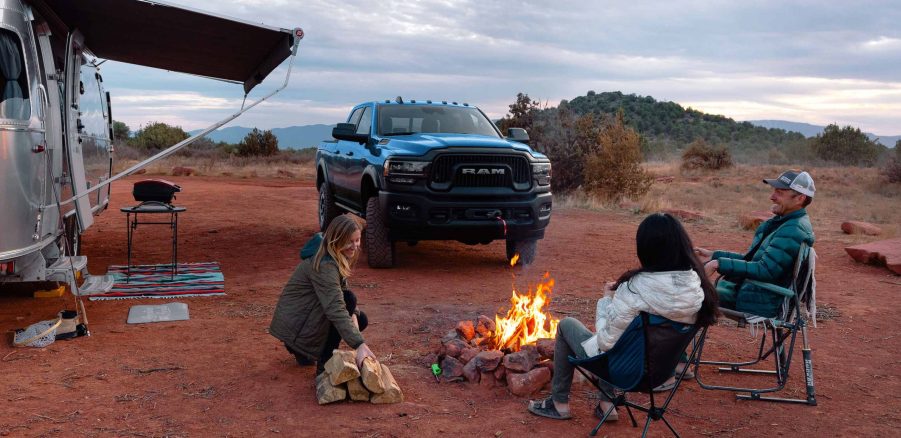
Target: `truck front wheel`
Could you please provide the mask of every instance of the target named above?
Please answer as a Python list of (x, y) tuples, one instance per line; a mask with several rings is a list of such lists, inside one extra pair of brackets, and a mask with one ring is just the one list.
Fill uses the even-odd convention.
[(525, 265), (533, 263), (537, 255), (537, 248), (538, 240), (506, 240), (506, 253), (508, 262), (512, 260), (516, 253), (520, 254), (518, 263)]
[(342, 213), (341, 212), (335, 203), (331, 190), (327, 181), (325, 181), (320, 185), (319, 196), (319, 225), (322, 232), (324, 232), (332, 220)]
[(395, 248), (394, 242), (390, 240), (389, 235), (388, 228), (385, 223), (381, 210), (378, 197), (374, 195), (367, 200), (366, 209), (366, 224), (365, 237), (368, 265), (372, 268), (390, 268), (394, 266)]

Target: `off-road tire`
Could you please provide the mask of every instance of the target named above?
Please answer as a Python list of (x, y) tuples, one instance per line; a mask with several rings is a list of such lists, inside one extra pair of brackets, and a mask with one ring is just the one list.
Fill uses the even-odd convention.
[(325, 232), (332, 220), (341, 214), (341, 210), (335, 203), (334, 197), (327, 181), (321, 184), (319, 191), (319, 212), (318, 219), (321, 232)]
[(537, 250), (538, 240), (506, 240), (506, 254), (508, 262), (512, 260), (516, 253), (519, 253), (519, 258), (518, 263), (522, 265), (528, 265), (533, 263), (537, 255)]
[(388, 227), (386, 225), (381, 210), (378, 197), (374, 196), (367, 199), (366, 210), (366, 222), (365, 239), (368, 265), (372, 268), (390, 268), (394, 266), (395, 252), (395, 247), (394, 242), (390, 240)]

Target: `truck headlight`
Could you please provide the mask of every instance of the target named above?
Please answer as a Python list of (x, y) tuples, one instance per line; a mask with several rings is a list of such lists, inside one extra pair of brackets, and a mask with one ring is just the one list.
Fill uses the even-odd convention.
[(538, 185), (549, 185), (551, 180), (552, 172), (552, 168), (551, 163), (532, 163), (532, 173)]
[(384, 176), (391, 182), (405, 184), (413, 184), (416, 177), (423, 177), (429, 164), (427, 161), (415, 161), (392, 159), (386, 161), (384, 168)]

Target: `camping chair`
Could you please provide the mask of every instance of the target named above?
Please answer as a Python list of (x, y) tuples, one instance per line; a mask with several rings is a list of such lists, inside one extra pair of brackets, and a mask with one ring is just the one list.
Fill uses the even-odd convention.
[[(596, 356), (583, 360), (569, 356), (569, 361), (613, 403), (613, 407), (604, 412), (600, 421), (591, 432), (590, 436), (594, 436), (617, 406), (625, 406), (634, 427), (638, 427), (631, 408), (648, 413), (642, 436), (646, 436), (651, 420), (662, 420), (675, 436), (679, 436), (664, 416), (667, 408), (689, 367), (684, 367), (682, 372), (677, 375), (675, 384), (661, 405), (657, 405), (653, 389), (671, 378), (682, 354), (695, 337), (704, 340), (706, 327), (699, 331), (699, 327), (691, 324), (678, 323), (662, 317), (643, 312), (634, 319), (614, 346), (609, 350)], [(628, 392), (645, 392), (651, 400), (647, 406), (636, 404), (625, 399)], [(617, 394), (609, 394), (597, 380), (598, 378), (613, 385)], [(687, 363), (693, 363), (697, 349), (693, 349)]]
[[(697, 357), (695, 365), (696, 382), (704, 389), (733, 391), (746, 394), (737, 394), (736, 398), (744, 400), (759, 400), (816, 405), (811, 352), (807, 329), (807, 315), (809, 315), (816, 327), (815, 280), (815, 266), (816, 254), (813, 248), (803, 243), (794, 264), (792, 280), (787, 288), (772, 284), (748, 279), (744, 280), (768, 291), (783, 296), (784, 300), (777, 317), (769, 318), (728, 309), (720, 309), (723, 315), (736, 321), (740, 327), (750, 326), (753, 334), (758, 326), (763, 328), (757, 356), (754, 360), (743, 362), (701, 361), (704, 339), (696, 340)], [(775, 386), (760, 388), (753, 388), (726, 386), (707, 384), (702, 381), (699, 365), (720, 365), (719, 372), (728, 372), (775, 376)], [(781, 391), (787, 382), (796, 339), (798, 332), (802, 334), (802, 351), (806, 388), (806, 399), (797, 399), (760, 396), (764, 394)], [(749, 368), (771, 357), (774, 362), (774, 370)]]

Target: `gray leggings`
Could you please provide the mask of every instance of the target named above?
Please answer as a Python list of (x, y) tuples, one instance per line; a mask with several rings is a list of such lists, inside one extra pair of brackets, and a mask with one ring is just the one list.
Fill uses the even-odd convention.
[[(575, 367), (568, 361), (568, 357), (588, 358), (581, 344), (594, 334), (575, 318), (567, 317), (559, 322), (557, 330), (554, 357), (554, 373), (552, 381), (552, 397), (554, 401), (568, 404)], [(600, 385), (607, 391), (612, 393), (614, 387), (601, 380)], [(601, 400), (609, 400), (600, 393)]]

